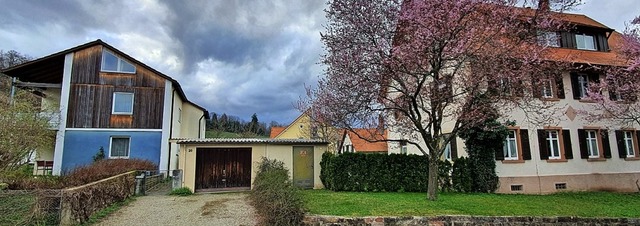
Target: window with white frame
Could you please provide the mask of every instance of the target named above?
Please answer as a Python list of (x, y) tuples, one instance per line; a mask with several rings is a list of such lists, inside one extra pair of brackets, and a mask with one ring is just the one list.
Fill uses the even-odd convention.
[(587, 130), (585, 131), (586, 137), (587, 149), (589, 154), (589, 158), (599, 158), (598, 138), (597, 133), (599, 131), (593, 130)]
[(560, 47), (560, 37), (558, 32), (547, 31), (543, 31), (538, 33), (538, 41), (542, 46), (553, 47)]
[(450, 141), (445, 147), (445, 149), (443, 155), (445, 159), (451, 161), (452, 159), (452, 155), (451, 155), (452, 153)]
[(129, 158), (130, 152), (130, 137), (111, 137), (109, 156), (109, 158)]
[(401, 141), (400, 144), (400, 153), (403, 154), (407, 154), (407, 141)]
[(518, 160), (518, 154), (517, 139), (516, 130), (509, 130), (508, 136), (504, 139), (503, 149), (505, 160)]
[(113, 99), (112, 114), (129, 115), (133, 114), (134, 95), (133, 93), (121, 92), (114, 92), (113, 97)]
[(633, 132), (631, 131), (624, 131), (623, 133), (624, 135), (623, 140), (625, 147), (625, 151), (627, 155), (627, 157), (635, 157), (635, 154), (633, 140)]
[(549, 155), (550, 153), (549, 159), (559, 159), (561, 158), (560, 153), (561, 153), (560, 149), (559, 138), (559, 134), (557, 130), (548, 130), (547, 133), (547, 137), (546, 139), (548, 143), (549, 147)]
[(577, 34), (575, 35), (576, 41), (576, 45), (577, 49), (590, 50), (596, 50), (595, 39), (596, 38), (592, 35), (584, 34)]
[(585, 74), (579, 74), (577, 78), (579, 91), (579, 96), (580, 98), (584, 98), (588, 96), (588, 85), (589, 81), (587, 75)]
[(546, 79), (542, 80), (542, 97), (545, 98), (553, 98), (554, 96), (553, 81), (550, 79)]
[(116, 56), (116, 55), (109, 51), (105, 50), (103, 50), (101, 67), (101, 71), (110, 72), (132, 73), (136, 73), (136, 69), (134, 65), (121, 58)]

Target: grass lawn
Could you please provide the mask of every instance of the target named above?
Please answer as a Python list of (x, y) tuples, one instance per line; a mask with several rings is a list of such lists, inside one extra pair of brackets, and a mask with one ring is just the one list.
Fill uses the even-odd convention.
[(640, 193), (629, 194), (598, 192), (562, 193), (547, 195), (480, 194), (446, 193), (439, 193), (439, 201), (428, 201), (425, 193), (383, 193), (335, 192), (327, 190), (306, 190), (302, 192), (306, 207), (311, 214), (348, 216), (419, 216), (452, 215), (508, 216), (568, 216), (591, 217), (619, 217), (640, 218)]
[(35, 202), (35, 196), (28, 194), (21, 194), (17, 195), (4, 195), (0, 196), (0, 215), (0, 225), (23, 225), (30, 222), (32, 213), (31, 208)]

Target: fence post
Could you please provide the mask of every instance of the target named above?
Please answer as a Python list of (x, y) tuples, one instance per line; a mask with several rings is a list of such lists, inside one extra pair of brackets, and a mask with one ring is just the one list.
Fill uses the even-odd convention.
[(146, 175), (143, 171), (141, 174), (135, 177), (136, 186), (135, 187), (135, 195), (145, 195), (145, 177)]

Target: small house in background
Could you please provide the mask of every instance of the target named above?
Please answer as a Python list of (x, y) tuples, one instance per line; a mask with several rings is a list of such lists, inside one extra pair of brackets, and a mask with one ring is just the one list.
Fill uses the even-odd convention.
[(320, 139), (329, 142), (328, 151), (334, 153), (338, 150), (339, 142), (338, 142), (341, 136), (341, 131), (329, 126), (321, 127), (318, 123), (314, 123), (311, 114), (314, 114), (310, 109), (304, 112), (286, 127), (272, 127), (271, 129), (270, 138), (275, 139)]
[(353, 131), (345, 130), (344, 129), (338, 153), (350, 153), (348, 152), (357, 153), (378, 153), (387, 154), (388, 150), (388, 146), (386, 141), (387, 137), (387, 130), (382, 131), (378, 129), (374, 128), (372, 129), (354, 129)]
[(327, 142), (321, 140), (301, 139), (272, 139), (250, 138), (210, 138), (208, 139), (188, 139), (176, 140), (180, 147), (180, 168), (183, 173), (181, 185), (197, 192), (239, 190), (247, 190), (251, 188), (257, 172), (259, 162), (264, 158), (282, 161), (288, 170), (295, 185), (302, 188), (324, 188), (320, 179), (320, 163), (323, 153), (327, 151)]
[(79, 166), (90, 163), (102, 147), (105, 158), (134, 158), (150, 160), (158, 165), (158, 170), (165, 171), (178, 168), (177, 145), (169, 142), (170, 138), (203, 138), (208, 113), (205, 109), (189, 101), (179, 83), (170, 77), (148, 66), (100, 40), (91, 42), (3, 70), (2, 73), (18, 79), (14, 86), (30, 90), (41, 97), (42, 109), (52, 115), (51, 129), (56, 131), (55, 143), (46, 149), (37, 151), (35, 173), (43, 173), (50, 169), (55, 176)]

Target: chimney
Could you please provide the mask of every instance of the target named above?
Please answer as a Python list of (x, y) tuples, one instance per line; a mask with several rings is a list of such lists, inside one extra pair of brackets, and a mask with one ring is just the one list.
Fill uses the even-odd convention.
[(539, 0), (538, 7), (539, 10), (546, 11), (550, 11), (550, 4), (549, 0)]

